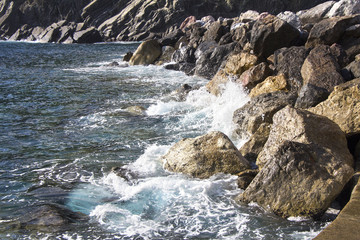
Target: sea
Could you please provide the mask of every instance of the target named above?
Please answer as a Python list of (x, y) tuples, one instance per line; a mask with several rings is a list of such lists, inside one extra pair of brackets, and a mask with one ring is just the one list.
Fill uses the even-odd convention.
[[(250, 101), (248, 95), (240, 86), (230, 83), (224, 86), (224, 93), (218, 97), (209, 94), (204, 86), (209, 80), (175, 71), (167, 70), (162, 66), (128, 66), (122, 59), (127, 52), (136, 50), (139, 43), (63, 44), (16, 42), (1, 41), (0, 46), (0, 239), (66, 239), (70, 240), (95, 239), (312, 239), (329, 223), (298, 218), (283, 219), (253, 203), (248, 205), (235, 202), (234, 198), (243, 191), (237, 187), (237, 176), (221, 174), (202, 180), (164, 170), (161, 158), (178, 140), (202, 135), (212, 131), (221, 131), (228, 135), (238, 148), (247, 140), (238, 138), (233, 134), (232, 116), (234, 111)], [(35, 210), (44, 205), (58, 206), (86, 216), (86, 220), (74, 222), (59, 230), (53, 229), (41, 230), (31, 227)], [(175, 91), (185, 84), (194, 88), (185, 98), (179, 98)], [(121, 174), (113, 169), (122, 169)], [(23, 219), (32, 219), (30, 223)]]

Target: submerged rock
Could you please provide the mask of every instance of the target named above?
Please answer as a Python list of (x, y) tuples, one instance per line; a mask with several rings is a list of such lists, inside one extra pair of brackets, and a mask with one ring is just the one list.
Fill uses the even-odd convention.
[(208, 178), (218, 173), (236, 174), (250, 168), (250, 164), (240, 153), (226, 135), (220, 132), (212, 132), (205, 135), (194, 138), (186, 138), (180, 141), (170, 148), (167, 154), (162, 157), (164, 164), (164, 168), (169, 171), (181, 173), (198, 178)]
[(317, 218), (321, 216), (340, 193), (345, 185), (352, 176), (353, 172), (353, 159), (347, 147), (345, 135), (335, 123), (324, 117), (289, 107), (284, 108), (273, 116), (273, 123), (269, 137), (257, 160), (257, 164), (261, 167), (260, 171), (238, 200), (246, 202), (256, 202), (265, 208), (269, 208), (275, 213), (283, 217), (300, 216)]

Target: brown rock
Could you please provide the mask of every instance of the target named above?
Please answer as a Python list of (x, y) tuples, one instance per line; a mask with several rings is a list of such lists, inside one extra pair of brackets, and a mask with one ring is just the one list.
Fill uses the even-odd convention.
[(252, 67), (241, 74), (239, 78), (235, 81), (241, 83), (243, 87), (249, 90), (250, 90), (256, 86), (257, 84), (261, 82), (272, 73), (272, 72), (268, 65), (264, 62), (261, 63)]
[(247, 169), (250, 169), (250, 165), (247, 160), (243, 157), (226, 135), (220, 132), (212, 132), (205, 135), (190, 139), (188, 138), (182, 140), (177, 143), (169, 150), (167, 154), (162, 157), (164, 162), (164, 168), (170, 171), (182, 173), (197, 178), (207, 178), (218, 173), (236, 174)]
[(187, 27), (188, 27), (192, 24), (196, 22), (196, 17), (194, 16), (190, 16), (188, 17), (181, 23), (180, 28), (181, 30), (185, 32)]
[(327, 118), (287, 106), (273, 116), (273, 123), (269, 137), (257, 160), (260, 170), (258, 174), (240, 197), (239, 200), (246, 202), (255, 202), (264, 207), (283, 217), (300, 216), (318, 218), (332, 203), (352, 176), (353, 172), (353, 159), (347, 147), (345, 135), (337, 125)]
[(339, 72), (340, 70), (339, 64), (337, 63), (336, 59), (332, 54), (329, 46), (322, 45), (318, 45), (310, 52), (308, 56), (305, 60), (303, 65), (301, 69), (301, 74), (305, 84), (311, 84), (318, 87), (323, 88), (330, 92), (333, 90), (334, 86), (338, 85), (344, 82), (343, 78)]
[(229, 56), (226, 62), (225, 68), (224, 69), (226, 73), (235, 75), (239, 75), (241, 74), (245, 71), (256, 65), (258, 61), (258, 58), (254, 55), (247, 52), (242, 52), (239, 54), (233, 54)]
[(262, 94), (274, 92), (279, 91), (286, 91), (288, 90), (287, 81), (283, 73), (279, 75), (275, 76), (270, 76), (267, 78), (262, 82), (257, 85), (251, 90), (249, 95), (250, 97), (254, 97)]
[(162, 52), (161, 47), (157, 40), (149, 40), (140, 44), (136, 51), (134, 53), (129, 62), (132, 65), (145, 65), (154, 63), (156, 59), (160, 56)]
[(327, 100), (321, 103), (314, 107), (308, 110), (312, 112), (326, 117), (330, 119), (339, 125), (342, 130), (349, 136), (360, 134), (360, 78), (358, 78), (335, 87), (334, 91), (330, 95)]
[(248, 186), (258, 173), (260, 171), (251, 169), (252, 170), (246, 170), (238, 174), (238, 187), (241, 189), (246, 189)]

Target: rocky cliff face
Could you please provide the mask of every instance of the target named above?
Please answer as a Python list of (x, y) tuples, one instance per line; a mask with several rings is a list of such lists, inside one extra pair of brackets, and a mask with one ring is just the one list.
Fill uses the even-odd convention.
[[(167, 0), (122, 0), (118, 1), (112, 0), (55, 0), (50, 2), (43, 0), (19, 0), (15, 1), (7, 0), (0, 0), (0, 39), (6, 39), (19, 40), (23, 39), (32, 40), (41, 40), (40, 33), (53, 24), (65, 20), (65, 24), (59, 27), (71, 26), (70, 37), (74, 32), (92, 27), (99, 31), (103, 41), (128, 40), (141, 40), (163, 34), (174, 30), (188, 16), (193, 15), (199, 19), (204, 16), (211, 15), (216, 18), (220, 17), (231, 17), (238, 16), (240, 13), (250, 9), (262, 12), (266, 11), (274, 14), (286, 10), (296, 11), (309, 8), (326, 0), (308, 0), (304, 1), (294, 0), (287, 1), (279, 0), (247, 0), (243, 1), (227, 0), (207, 0), (203, 1), (197, 0), (177, 0), (173, 1)], [(74, 42), (74, 39), (50, 37), (42, 40), (44, 42), (52, 40), (59, 42)], [(60, 35), (64, 35), (63, 31)]]

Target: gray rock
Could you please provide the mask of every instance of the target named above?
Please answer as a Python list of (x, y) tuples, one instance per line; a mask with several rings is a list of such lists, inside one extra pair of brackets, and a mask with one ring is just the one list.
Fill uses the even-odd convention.
[(218, 173), (235, 174), (239, 173), (245, 170), (250, 169), (250, 165), (246, 159), (242, 157), (240, 153), (226, 135), (220, 132), (212, 132), (205, 135), (190, 139), (184, 139), (175, 144), (162, 158), (164, 162), (164, 168), (169, 171), (181, 173), (198, 178), (207, 178)]
[(360, 13), (360, 2), (357, 0), (340, 0), (334, 4), (327, 14), (327, 17), (343, 16), (347, 16)]
[(301, 108), (305, 109), (316, 106), (316, 105), (325, 100), (326, 100), (329, 95), (329, 93), (326, 89), (315, 86), (311, 84), (305, 84), (301, 89), (299, 93), (299, 95), (296, 101), (295, 106), (297, 108)]
[(94, 27), (91, 27), (84, 30), (78, 31), (74, 33), (73, 38), (76, 43), (91, 43), (102, 42), (103, 40), (98, 30)]
[(310, 23), (316, 23), (320, 21), (325, 17), (328, 12), (332, 7), (334, 5), (335, 1), (327, 1), (314, 7), (310, 9), (301, 11), (296, 14), (299, 16), (300, 20), (303, 25)]

